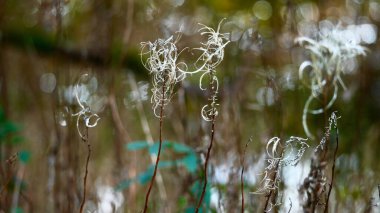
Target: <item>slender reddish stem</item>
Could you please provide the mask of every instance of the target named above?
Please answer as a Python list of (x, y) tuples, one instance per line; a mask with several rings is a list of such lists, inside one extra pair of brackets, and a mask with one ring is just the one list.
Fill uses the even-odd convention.
[(210, 157), (213, 144), (214, 140), (215, 126), (216, 110), (215, 106), (215, 102), (217, 94), (217, 87), (213, 84), (217, 83), (214, 78), (215, 76), (214, 72), (211, 72), (211, 78), (210, 87), (213, 94), (212, 95), (212, 99), (210, 100), (214, 101), (211, 104), (212, 109), (211, 116), (211, 124), (212, 122), (211, 129), (211, 137), (209, 146), (207, 152), (204, 167), (204, 182), (200, 199), (199, 199), (196, 210), (195, 212), (198, 213), (203, 201), (205, 194), (208, 181), (208, 170), (207, 170)]
[(88, 136), (88, 127), (86, 127), (86, 135), (83, 137), (86, 137), (81, 139), (86, 143), (87, 143), (88, 153), (86, 161), (85, 169), (85, 173), (83, 181), (83, 197), (80, 208), (80, 213), (84, 212), (83, 211), (86, 199), (86, 188), (87, 182), (88, 170), (89, 162), (91, 154), (91, 144), (89, 143)]
[(332, 169), (332, 173), (331, 182), (330, 184), (328, 193), (326, 202), (325, 206), (324, 213), (328, 213), (329, 200), (333, 185), (334, 181), (335, 167), (336, 158), (338, 149), (339, 142), (339, 138), (338, 131), (337, 129), (336, 143), (336, 147), (334, 152), (334, 156)]
[[(277, 174), (279, 171), (280, 162), (283, 158), (285, 149), (284, 148), (281, 152), (281, 156), (277, 163), (276, 164), (275, 171), (272, 178), (273, 183), (272, 183), (270, 192), (269, 193), (267, 196), (267, 197), (264, 208), (264, 213), (267, 212), (267, 209), (270, 202), (270, 197), (271, 199), (273, 192), (276, 190), (272, 189), (275, 187), (276, 182)], [(275, 195), (276, 197), (276, 194)]]
[(161, 149), (162, 145), (162, 133), (163, 115), (164, 105), (165, 91), (165, 87), (166, 79), (162, 88), (162, 99), (160, 107), (160, 113), (159, 136), (159, 147), (155, 165), (154, 170), (153, 176), (152, 176), (148, 190), (146, 194), (144, 207), (144, 211), (142, 212), (146, 213), (148, 209), (149, 198), (155, 179), (157, 171), (160, 158)]
[[(202, 193), (196, 209), (196, 213), (198, 213), (205, 195), (205, 193), (208, 181), (208, 171), (207, 169), (213, 143), (214, 139), (215, 123), (215, 113), (213, 113), (212, 118), (211, 136), (210, 142), (207, 153), (204, 166), (204, 182), (202, 190)], [(216, 109), (212, 110), (215, 111), (215, 110)]]
[(252, 139), (250, 139), (246, 144), (244, 150), (241, 162), (242, 167), (240, 179), (241, 179), (241, 194), (242, 198), (241, 205), (241, 213), (244, 213), (245, 206), (244, 201), (244, 172), (245, 166), (244, 168), (245, 160), (245, 155), (248, 144), (250, 143)]

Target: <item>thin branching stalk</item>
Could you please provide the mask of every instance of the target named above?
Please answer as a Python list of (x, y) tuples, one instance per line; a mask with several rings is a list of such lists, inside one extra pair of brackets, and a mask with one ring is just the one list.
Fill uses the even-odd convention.
[(163, 114), (165, 103), (164, 104), (165, 96), (165, 89), (166, 79), (168, 78), (165, 78), (163, 83), (162, 90), (162, 100), (160, 106), (159, 125), (159, 145), (158, 152), (155, 164), (153, 176), (152, 176), (148, 190), (146, 194), (144, 208), (144, 213), (146, 213), (148, 208), (149, 198), (151, 190), (152, 190), (153, 184), (154, 183), (157, 171), (160, 158), (161, 151), (162, 145), (162, 134), (163, 118)]
[[(278, 160), (274, 169), (274, 174), (273, 174), (271, 182), (272, 182), (271, 189), (266, 197), (267, 197), (266, 200), (263, 212), (265, 213), (268, 212), (267, 209), (270, 202), (270, 200), (272, 196), (273, 192), (275, 192), (276, 188), (276, 185), (278, 176), (279, 168), (281, 160), (279, 160)], [(281, 155), (280, 159), (283, 159), (284, 151), (286, 149), (282, 149), (281, 154)]]
[(218, 90), (218, 83), (215, 74), (215, 72), (211, 71), (210, 72), (210, 77), (211, 79), (210, 84), (210, 88), (212, 92), (210, 107), (211, 107), (211, 111), (204, 111), (204, 112), (206, 116), (210, 116), (211, 126), (211, 136), (205, 160), (204, 169), (204, 182), (200, 199), (199, 199), (196, 210), (196, 213), (198, 213), (203, 201), (205, 194), (207, 186), (208, 180), (208, 170), (207, 170), (210, 157), (212, 148), (214, 142), (215, 126), (215, 120), (217, 113), (216, 106), (216, 102)]
[(85, 174), (83, 180), (83, 196), (80, 208), (80, 213), (83, 213), (84, 205), (85, 205), (87, 188), (86, 186), (87, 184), (88, 170), (89, 162), (91, 154), (91, 145), (88, 139), (88, 127), (86, 127), (86, 133), (84, 137), (82, 137), (82, 141), (87, 144), (88, 153), (87, 154), (85, 169)]
[[(79, 79), (75, 87), (73, 96), (74, 95), (80, 110), (70, 116), (77, 117), (76, 121), (76, 125), (78, 133), (82, 140), (87, 146), (88, 150), (86, 161), (85, 170), (85, 174), (83, 180), (83, 196), (80, 207), (80, 213), (84, 212), (83, 211), (86, 199), (86, 190), (88, 171), (89, 162), (91, 154), (91, 145), (88, 138), (88, 129), (96, 126), (100, 118), (91, 108), (91, 106), (88, 100), (83, 100), (83, 87), (82, 80), (88, 80), (88, 74), (83, 74)], [(80, 127), (80, 123), (84, 122), (85, 129), (83, 134)]]
[(8, 186), (11, 181), (13, 176), (12, 177), (11, 167), (14, 165), (18, 158), (18, 151), (17, 153), (13, 155), (6, 160), (6, 164), (8, 165), (8, 169), (5, 176), (5, 180), (3, 185), (1, 186), (0, 193), (0, 203), (1, 203), (3, 191), (5, 194), (7, 191)]
[[(328, 147), (328, 143), (331, 143), (330, 139), (332, 129), (336, 129), (338, 131), (337, 121), (340, 117), (337, 116), (334, 111), (328, 119), (328, 124), (324, 133), (324, 135), (320, 142), (314, 150), (313, 156), (311, 160), (311, 167), (308, 176), (304, 180), (300, 190), (301, 197), (305, 196), (302, 206), (304, 212), (315, 212), (320, 204), (322, 209), (326, 204), (325, 202), (323, 205), (319, 202), (322, 198), (326, 198), (328, 192), (325, 172), (328, 160), (327, 158), (329, 150)], [(336, 153), (334, 159), (334, 164), (335, 166)]]
[(250, 138), (248, 142), (245, 145), (244, 152), (243, 150), (243, 155), (241, 161), (242, 168), (240, 177), (241, 185), (241, 194), (242, 198), (241, 203), (241, 213), (244, 213), (245, 208), (244, 199), (244, 177), (245, 161), (245, 156), (248, 145), (252, 140), (252, 138)]
[(20, 164), (20, 166), (16, 174), (16, 180), (14, 188), (14, 192), (13, 193), (11, 209), (16, 209), (18, 206), (19, 200), (21, 193), (21, 187), (23, 180), (23, 179), (25, 172), (25, 168), (26, 168), (25, 164)]
[(339, 134), (337, 129), (336, 142), (336, 147), (334, 152), (334, 156), (332, 170), (332, 175), (330, 184), (327, 196), (327, 198), (325, 206), (324, 213), (328, 213), (328, 210), (329, 200), (333, 185), (334, 181), (335, 171), (335, 167), (337, 154), (339, 142)]
[(290, 213), (292, 208), (292, 202), (290, 198), (289, 197), (290, 207), (288, 211), (288, 213)]
[(196, 213), (198, 213), (204, 197), (208, 181), (208, 171), (207, 169), (210, 156), (212, 147), (213, 146), (215, 127), (215, 115), (213, 115), (212, 118), (211, 135), (210, 143), (208, 149), (205, 161), (204, 168), (204, 182), (202, 190), (202, 192), (201, 196), (197, 205)]
[[(278, 137), (274, 137), (269, 140), (266, 147), (267, 158), (266, 160), (268, 165), (265, 167), (265, 171), (262, 173), (263, 177), (259, 185), (259, 188), (252, 194), (265, 194), (266, 199), (263, 211), (268, 213), (273, 208), (281, 204), (277, 199), (278, 193), (279, 195), (280, 185), (282, 181), (281, 173), (283, 168), (288, 165), (293, 166), (297, 166), (306, 150), (309, 146), (304, 138), (299, 137), (291, 136), (288, 140), (281, 144), (281, 139)], [(291, 155), (290, 153), (294, 153), (296, 155)]]

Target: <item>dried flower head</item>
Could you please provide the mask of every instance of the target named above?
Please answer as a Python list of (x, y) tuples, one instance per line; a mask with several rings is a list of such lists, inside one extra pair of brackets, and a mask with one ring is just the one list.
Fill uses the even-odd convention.
[(181, 66), (187, 67), (184, 62), (177, 62), (179, 55), (176, 43), (180, 37), (179, 36), (175, 42), (173, 39), (173, 35), (167, 39), (158, 39), (153, 42), (141, 42), (141, 57), (148, 56), (147, 60), (141, 62), (147, 70), (153, 75), (153, 84), (151, 101), (153, 105), (154, 114), (159, 117), (157, 110), (158, 106), (162, 104), (163, 106), (167, 105), (170, 101), (172, 97), (175, 84), (179, 82), (184, 79), (186, 74), (177, 68)]
[[(342, 77), (346, 72), (344, 68), (344, 63), (348, 60), (360, 56), (365, 56), (368, 49), (361, 45), (361, 39), (352, 35), (356, 34), (350, 30), (351, 28), (338, 25), (330, 29), (325, 29), (319, 33), (319, 39), (314, 39), (306, 37), (299, 37), (294, 41), (305, 48), (310, 54), (310, 60), (304, 61), (299, 68), (299, 78), (304, 80), (306, 74), (308, 81), (304, 81), (306, 86), (311, 89), (311, 93), (305, 105), (303, 112), (303, 126), (308, 137), (314, 138), (307, 126), (307, 114), (319, 114), (330, 108), (337, 98), (339, 84), (343, 89), (347, 89), (342, 79)], [(322, 94), (327, 92), (329, 88), (333, 89), (333, 94), (327, 104), (319, 109), (311, 110), (309, 107), (312, 101)]]
[[(303, 155), (305, 151), (309, 146), (304, 138), (291, 136), (286, 142), (282, 144), (280, 138), (276, 137), (271, 138), (267, 143), (266, 149), (266, 153), (268, 158), (266, 159), (267, 163), (263, 173), (261, 174), (263, 177), (259, 184), (258, 189), (252, 194), (265, 194), (266, 196), (270, 196), (271, 192), (276, 192), (277, 195), (281, 180), (281, 174), (283, 166), (296, 166), (299, 162)], [(274, 203), (270, 201), (269, 206), (266, 210), (267, 211), (275, 206), (282, 204), (276, 200)]]
[(90, 104), (85, 102), (83, 98), (81, 98), (81, 95), (83, 95), (83, 89), (79, 89), (81, 88), (81, 83), (84, 79), (88, 78), (88, 74), (83, 74), (79, 79), (76, 85), (75, 86), (74, 92), (77, 103), (80, 109), (79, 112), (72, 114), (72, 116), (77, 117), (76, 125), (79, 134), (82, 139), (84, 138), (84, 134), (82, 134), (82, 132), (79, 127), (80, 121), (83, 121), (86, 127), (89, 128), (95, 127), (100, 119), (100, 117), (95, 113), (91, 110)]
[(199, 81), (199, 85), (200, 89), (205, 90), (207, 89), (203, 84), (205, 76), (209, 78), (209, 89), (211, 89), (212, 94), (209, 99), (210, 103), (206, 105), (202, 108), (201, 113), (202, 118), (206, 121), (211, 121), (218, 113), (216, 109), (217, 103), (217, 95), (219, 86), (219, 82), (216, 73), (216, 67), (223, 61), (224, 57), (224, 50), (227, 44), (230, 42), (228, 36), (225, 34), (220, 33), (221, 25), (224, 19), (219, 23), (216, 31), (212, 28), (202, 24), (199, 24), (203, 27), (199, 31), (201, 35), (207, 37), (207, 42), (201, 42), (201, 47), (193, 49), (197, 51), (200, 51), (200, 55), (195, 62), (195, 71), (189, 71), (187, 66), (184, 66), (184, 69), (180, 69), (182, 73), (187, 74), (193, 74), (201, 72), (202, 73)]
[(322, 151), (324, 148), (327, 140), (329, 139), (330, 135), (332, 129), (337, 129), (337, 121), (340, 117), (339, 118), (336, 114), (336, 112), (332, 112), (331, 116), (329, 117), (328, 122), (329, 123), (324, 134), (324, 136), (321, 140), (317, 147), (315, 148), (315, 152), (320, 151)]
[(219, 22), (218, 27), (216, 31), (212, 28), (205, 25), (198, 23), (203, 27), (199, 29), (200, 34), (207, 36), (207, 42), (201, 42), (201, 47), (197, 48), (194, 48), (194, 50), (200, 51), (200, 55), (195, 62), (196, 69), (192, 71), (188, 71), (187, 67), (183, 67), (186, 69), (181, 69), (182, 72), (188, 74), (194, 74), (200, 72), (204, 72), (201, 76), (199, 85), (202, 90), (206, 90), (206, 88), (202, 86), (203, 79), (205, 75), (211, 72), (215, 71), (216, 67), (223, 61), (224, 57), (224, 50), (227, 44), (230, 42), (227, 34), (220, 33), (220, 29), (224, 19)]
[(201, 51), (201, 54), (195, 63), (198, 71), (204, 71), (215, 70), (218, 65), (223, 61), (224, 55), (224, 49), (229, 42), (230, 42), (228, 36), (225, 34), (220, 33), (220, 28), (222, 23), (224, 19), (218, 24), (218, 27), (216, 31), (210, 27), (206, 26), (207, 25), (199, 24), (203, 27), (199, 31), (202, 36), (204, 35), (207, 36), (207, 42), (201, 42), (201, 47), (194, 49)]

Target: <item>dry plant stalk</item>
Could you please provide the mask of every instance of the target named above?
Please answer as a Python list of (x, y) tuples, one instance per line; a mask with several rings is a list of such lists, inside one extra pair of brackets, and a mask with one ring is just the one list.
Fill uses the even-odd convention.
[[(88, 138), (88, 129), (96, 126), (98, 122), (100, 119), (100, 117), (92, 111), (90, 106), (89, 103), (83, 102), (81, 100), (82, 91), (80, 91), (80, 87), (79, 87), (82, 81), (87, 79), (88, 78), (88, 74), (83, 74), (79, 79), (75, 87), (74, 93), (77, 103), (80, 107), (80, 111), (76, 113), (72, 114), (72, 116), (77, 117), (76, 125), (78, 133), (83, 142), (86, 143), (88, 152), (87, 154), (85, 168), (85, 174), (83, 180), (83, 196), (80, 207), (80, 211), (78, 212), (82, 213), (83, 212), (86, 200), (87, 184), (88, 170), (89, 162), (91, 154), (91, 145)], [(83, 122), (85, 127), (85, 133), (83, 134), (80, 128), (80, 122)], [(95, 118), (95, 121), (92, 121), (93, 118)]]
[(86, 132), (84, 136), (83, 138), (82, 136), (82, 141), (87, 144), (88, 151), (86, 160), (85, 169), (85, 174), (83, 180), (83, 196), (80, 208), (80, 213), (84, 212), (83, 211), (86, 199), (86, 192), (87, 186), (86, 188), (87, 182), (88, 170), (89, 162), (91, 154), (91, 145), (88, 139), (88, 127), (86, 127)]
[[(307, 196), (303, 204), (303, 212), (315, 212), (318, 205), (321, 205), (320, 201), (327, 190), (326, 177), (325, 173), (326, 167), (328, 163), (326, 159), (328, 149), (327, 149), (332, 129), (337, 129), (337, 121), (339, 118), (334, 111), (329, 118), (329, 123), (324, 134), (324, 136), (321, 140), (318, 146), (314, 149), (314, 154), (311, 161), (311, 168), (308, 176), (305, 178), (303, 183), (299, 190), (301, 197)], [(330, 183), (330, 187), (328, 190), (328, 194), (324, 196), (326, 197), (326, 202), (324, 203), (325, 211), (327, 210), (328, 202), (331, 191), (334, 178), (335, 168), (335, 163), (338, 147), (338, 133), (337, 135), (337, 145), (335, 149), (334, 156), (334, 160), (332, 170), (332, 179)]]
[[(140, 118), (142, 128), (149, 146), (152, 146), (154, 143), (153, 137), (146, 117), (142, 102), (140, 98), (135, 99), (137, 100), (136, 104), (138, 113)], [(159, 170), (158, 169), (156, 176), (156, 182), (158, 186), (159, 193), (162, 200), (166, 200), (167, 199), (167, 195), (164, 184), (162, 176)], [(142, 94), (139, 93), (141, 92), (139, 89), (134, 76), (132, 73), (128, 73), (128, 79), (129, 83), (131, 86), (132, 90), (136, 92), (141, 98)], [(152, 155), (151, 153), (150, 158), (152, 164), (155, 164), (156, 160), (156, 158), (153, 153)]]
[[(335, 124), (336, 132), (336, 145), (333, 158), (333, 162), (331, 174), (331, 181), (330, 183), (326, 201), (324, 213), (328, 213), (329, 200), (332, 189), (334, 183), (335, 171), (335, 166), (336, 162), (337, 154), (339, 143), (339, 132), (337, 128), (337, 124)], [(332, 113), (332, 116), (336, 117), (336, 116), (335, 113)], [(334, 118), (336, 119), (338, 118)]]
[[(309, 138), (314, 139), (315, 137), (310, 131), (307, 124), (307, 118), (308, 114), (318, 115), (325, 112), (332, 107), (338, 96), (338, 89), (340, 85), (344, 89), (347, 89), (342, 79), (343, 75), (348, 74), (344, 67), (345, 63), (349, 60), (361, 56), (365, 56), (369, 49), (361, 45), (361, 39), (353, 39), (351, 35), (354, 33), (348, 29), (350, 28), (338, 25), (330, 29), (321, 29), (317, 39), (308, 38), (303, 36), (296, 38), (295, 42), (298, 43), (306, 49), (310, 54), (310, 60), (307, 60), (302, 63), (299, 68), (299, 77), (311, 91), (311, 93), (304, 106), (302, 120), (303, 127), (305, 132)], [(317, 100), (322, 94), (324, 97), (324, 106), (318, 109), (310, 109), (313, 100)], [(328, 97), (329, 90), (333, 90), (333, 95)]]
[(214, 142), (215, 128), (215, 119), (218, 114), (217, 107), (217, 97), (218, 93), (219, 83), (218, 79), (216, 75), (216, 67), (223, 61), (224, 55), (224, 49), (229, 42), (228, 37), (224, 34), (220, 33), (220, 29), (223, 19), (219, 24), (216, 31), (209, 27), (201, 24), (202, 28), (199, 30), (201, 35), (207, 35), (207, 42), (202, 44), (200, 48), (195, 49), (201, 51), (201, 55), (194, 64), (198, 69), (189, 73), (186, 69), (182, 72), (192, 74), (202, 72), (199, 85), (201, 90), (207, 90), (202, 85), (204, 77), (208, 76), (210, 80), (209, 85), (209, 91), (211, 92), (211, 96), (209, 99), (210, 102), (202, 108), (201, 113), (203, 119), (208, 122), (211, 122), (211, 129), (210, 142), (207, 151), (204, 167), (204, 181), (201, 196), (197, 204), (196, 213), (198, 213), (203, 201), (208, 181), (208, 172), (207, 170), (212, 148)]
[(18, 158), (19, 153), (17, 151), (15, 154), (11, 156), (5, 161), (8, 167), (8, 169), (5, 175), (5, 179), (4, 184), (2, 184), (0, 192), (0, 205), (2, 200), (2, 195), (3, 193), (7, 193), (7, 188), (12, 179), (12, 175), (11, 168), (16, 162)]
[(241, 161), (241, 164), (242, 168), (240, 176), (241, 186), (241, 194), (242, 198), (241, 203), (241, 213), (244, 213), (245, 206), (244, 199), (244, 177), (245, 161), (245, 156), (248, 145), (248, 144), (252, 142), (252, 136), (246, 144), (244, 149), (243, 154)]
[[(263, 178), (260, 183), (260, 187), (254, 192), (251, 194), (264, 194), (266, 198), (263, 212), (269, 212), (276, 206), (282, 204), (276, 200), (277, 196), (279, 192), (280, 183), (282, 182), (281, 172), (283, 167), (288, 165), (292, 166), (296, 166), (298, 164), (309, 145), (306, 143), (307, 139), (292, 136), (282, 145), (280, 138), (276, 137), (271, 138), (267, 143), (266, 152), (268, 157), (267, 161), (268, 165), (264, 170), (262, 174)], [(295, 153), (295, 157), (291, 155)]]
[(168, 105), (173, 95), (173, 91), (176, 84), (184, 79), (186, 74), (180, 71), (179, 66), (187, 66), (182, 62), (177, 62), (179, 54), (176, 45), (175, 45), (179, 38), (173, 42), (173, 35), (167, 39), (159, 39), (153, 42), (141, 42), (141, 57), (147, 55), (148, 57), (146, 61), (141, 62), (153, 77), (153, 84), (151, 101), (153, 105), (153, 109), (155, 116), (159, 118), (159, 146), (156, 160), (153, 174), (146, 195), (143, 213), (147, 212), (148, 208), (149, 198), (156, 176), (157, 171), (160, 158), (162, 143), (162, 132), (164, 112), (164, 107)]
[[(149, 200), (149, 196), (153, 186), (153, 184), (155, 180), (156, 175), (161, 152), (162, 144), (162, 132), (163, 116), (164, 104), (162, 103), (160, 107), (159, 127), (159, 145), (158, 152), (155, 164), (153, 176), (152, 176), (148, 189), (145, 199), (144, 209), (144, 213), (147, 212)], [(162, 87), (163, 93), (163, 99), (165, 98), (164, 95), (165, 86)]]

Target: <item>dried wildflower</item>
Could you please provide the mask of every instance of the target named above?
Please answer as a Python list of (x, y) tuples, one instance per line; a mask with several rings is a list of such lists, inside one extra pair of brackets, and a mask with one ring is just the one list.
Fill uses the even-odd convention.
[[(284, 144), (282, 144), (280, 138), (276, 137), (271, 138), (267, 143), (266, 149), (267, 157), (267, 165), (262, 173), (263, 177), (259, 184), (259, 188), (252, 194), (265, 194), (267, 197), (267, 201), (265, 209), (266, 213), (273, 207), (282, 204), (275, 199), (275, 202), (269, 202), (273, 194), (278, 195), (278, 191), (281, 181), (281, 176), (282, 168), (289, 165), (296, 166), (302, 157), (305, 151), (309, 146), (304, 138), (291, 136)], [(293, 152), (297, 149), (296, 153)]]
[[(304, 179), (303, 183), (300, 188), (299, 191), (303, 199), (303, 208), (305, 212), (314, 212), (316, 207), (320, 202), (324, 193), (327, 191), (327, 179), (325, 174), (325, 170), (328, 162), (325, 157), (326, 147), (326, 142), (329, 140), (332, 129), (337, 129), (337, 120), (341, 117), (337, 117), (336, 112), (333, 112), (328, 120), (328, 126), (327, 126), (323, 137), (318, 145), (314, 150), (314, 154), (311, 160), (311, 168), (308, 176)], [(335, 156), (334, 158), (334, 165), (335, 163)]]
[[(309, 70), (307, 78), (310, 80), (304, 83), (311, 89), (311, 94), (305, 104), (302, 117), (304, 129), (309, 138), (314, 138), (308, 128), (307, 121), (307, 114), (320, 114), (331, 107), (337, 98), (339, 84), (343, 89), (347, 89), (343, 82), (342, 77), (346, 72), (344, 68), (344, 63), (348, 60), (360, 56), (365, 56), (368, 49), (361, 45), (361, 39), (351, 35), (355, 34), (350, 30), (351, 28), (345, 28), (339, 25), (331, 29), (325, 29), (319, 33), (319, 38), (315, 40), (307, 37), (299, 37), (294, 41), (305, 48), (310, 54), (310, 60), (305, 61), (300, 65), (299, 72), (299, 78), (303, 80), (307, 70)], [(319, 109), (311, 110), (309, 107), (312, 101), (322, 94), (327, 92), (329, 88), (333, 89), (333, 94), (327, 104)]]
[(194, 49), (202, 52), (198, 58), (195, 63), (196, 70), (190, 72), (186, 69), (181, 71), (185, 73), (192, 74), (200, 72), (202, 73), (199, 82), (199, 86), (203, 91), (207, 89), (202, 85), (203, 81), (206, 76), (209, 78), (209, 85), (208, 87), (211, 94), (209, 98), (209, 103), (202, 107), (201, 114), (202, 118), (206, 121), (211, 122), (210, 141), (207, 151), (204, 167), (204, 182), (201, 196), (198, 202), (198, 204), (195, 212), (198, 213), (204, 197), (206, 189), (207, 183), (207, 169), (211, 151), (214, 139), (215, 127), (215, 119), (218, 114), (217, 107), (217, 96), (219, 87), (219, 83), (218, 79), (216, 75), (216, 68), (222, 61), (224, 57), (224, 49), (229, 42), (228, 36), (220, 33), (220, 29), (223, 19), (219, 24), (216, 31), (209, 27), (201, 24), (202, 28), (200, 29), (201, 35), (206, 35), (208, 40), (204, 43), (201, 43), (201, 47)]
[(146, 194), (144, 208), (144, 213), (148, 211), (148, 206), (149, 198), (157, 172), (160, 156), (162, 144), (162, 131), (164, 107), (170, 103), (175, 85), (186, 77), (186, 74), (180, 71), (179, 67), (183, 66), (186, 70), (187, 65), (183, 62), (177, 62), (179, 55), (176, 43), (180, 37), (179, 35), (176, 41), (173, 40), (173, 35), (167, 39), (158, 39), (152, 43), (153, 42), (141, 42), (141, 57), (147, 54), (148, 58), (146, 60), (141, 62), (153, 77), (153, 84), (151, 101), (153, 105), (154, 115), (160, 119), (159, 146), (155, 164), (154, 170), (147, 193)]
[(302, 205), (305, 212), (315, 212), (316, 207), (322, 198), (323, 193), (326, 191), (326, 185), (327, 187), (326, 180), (325, 169), (327, 165), (327, 162), (321, 162), (316, 155), (311, 160), (311, 166), (310, 171), (308, 175), (304, 180), (299, 190), (302, 200)]
[(289, 150), (286, 151), (289, 153), (294, 153), (294, 150), (296, 150), (296, 152), (294, 156), (289, 155), (283, 159), (284, 163), (284, 166), (291, 165), (291, 166), (295, 166), (298, 164), (304, 153), (309, 146), (306, 142), (308, 140), (303, 138), (291, 136), (285, 143), (285, 147)]
[(204, 106), (201, 112), (202, 118), (206, 121), (211, 121), (218, 113), (216, 109), (217, 103), (217, 95), (219, 86), (219, 82), (216, 73), (216, 67), (223, 61), (224, 55), (224, 50), (227, 44), (230, 42), (228, 36), (225, 34), (220, 33), (220, 29), (223, 19), (218, 25), (218, 27), (216, 31), (212, 28), (202, 24), (199, 24), (203, 27), (199, 31), (201, 35), (207, 36), (207, 42), (201, 42), (201, 47), (193, 49), (201, 52), (198, 58), (195, 63), (196, 70), (192, 71), (188, 71), (187, 66), (184, 66), (184, 69), (180, 69), (182, 73), (187, 74), (193, 74), (197, 73), (202, 72), (199, 82), (199, 88), (206, 91), (206, 87), (203, 86), (204, 79), (206, 76), (210, 78), (209, 87), (211, 90), (212, 94), (209, 99), (210, 103)]
[(179, 82), (185, 78), (185, 73), (181, 71), (177, 68), (181, 66), (188, 67), (185, 63), (181, 62), (177, 62), (179, 55), (178, 50), (175, 44), (179, 38), (179, 36), (176, 41), (173, 41), (173, 36), (172, 36), (165, 40), (163, 39), (158, 39), (152, 43), (153, 42), (141, 42), (141, 56), (147, 55), (148, 57), (146, 61), (142, 61), (142, 63), (147, 70), (153, 75), (153, 84), (151, 101), (153, 105), (154, 114), (158, 117), (160, 117), (158, 111), (157, 113), (158, 106), (162, 105), (165, 106), (170, 102), (175, 84)]
[(91, 110), (90, 104), (85, 102), (83, 98), (81, 98), (82, 93), (83, 95), (83, 90), (80, 84), (82, 80), (83, 80), (88, 77), (88, 74), (83, 74), (79, 79), (75, 87), (74, 92), (77, 103), (80, 107), (80, 111), (71, 115), (73, 116), (77, 116), (76, 126), (79, 134), (82, 139), (84, 138), (84, 135), (80, 129), (79, 125), (81, 120), (84, 121), (85, 127), (90, 128), (95, 127), (100, 119), (100, 117), (95, 113)]
[(330, 135), (332, 129), (337, 129), (337, 120), (341, 117), (337, 117), (336, 113), (334, 111), (329, 118), (328, 121), (329, 125), (326, 128), (326, 132), (325, 130), (324, 136), (321, 140), (317, 147), (315, 148), (315, 152), (320, 151), (322, 151), (324, 148), (327, 140), (329, 139)]

